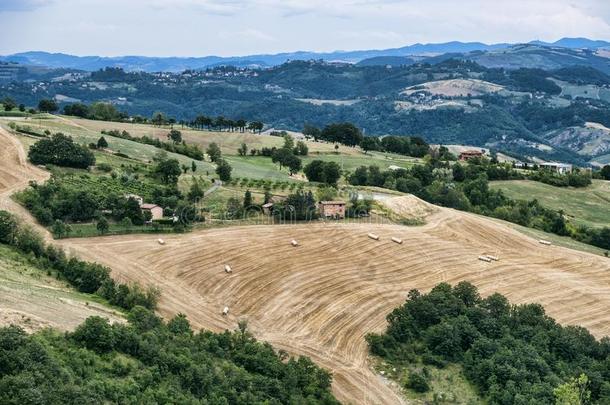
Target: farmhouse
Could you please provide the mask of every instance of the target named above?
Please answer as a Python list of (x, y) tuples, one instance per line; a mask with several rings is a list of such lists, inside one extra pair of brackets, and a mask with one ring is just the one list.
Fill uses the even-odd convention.
[(142, 211), (149, 211), (151, 214), (151, 219), (154, 220), (162, 219), (163, 217), (163, 208), (155, 204), (141, 204), (141, 207)]
[(564, 174), (571, 173), (573, 168), (574, 167), (570, 164), (559, 163), (553, 162), (546, 162), (540, 164), (540, 167), (551, 171), (560, 174)]
[(459, 158), (459, 160), (464, 161), (466, 161), (475, 158), (479, 158), (483, 156), (485, 152), (478, 150), (468, 150), (460, 153)]
[(345, 219), (345, 202), (341, 201), (321, 201), (319, 204), (319, 209), (320, 215), (322, 218)]

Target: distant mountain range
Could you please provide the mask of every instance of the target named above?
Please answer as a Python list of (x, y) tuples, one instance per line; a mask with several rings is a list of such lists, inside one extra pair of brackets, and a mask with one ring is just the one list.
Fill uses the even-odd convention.
[[(0, 61), (11, 62), (31, 66), (42, 66), (50, 68), (60, 68), (93, 71), (106, 67), (120, 67), (127, 71), (136, 71), (155, 72), (159, 71), (178, 72), (188, 69), (201, 69), (223, 65), (262, 67), (276, 66), (291, 60), (302, 60), (321, 59), (325, 61), (368, 64), (381, 64), (388, 60), (392, 64), (408, 64), (427, 58), (447, 54), (467, 55), (481, 51), (490, 52), (508, 49), (518, 44), (507, 43), (487, 44), (479, 42), (465, 42), (454, 41), (445, 43), (425, 44), (419, 43), (403, 47), (380, 50), (339, 51), (324, 53), (300, 51), (290, 53), (266, 54), (230, 57), (211, 56), (197, 57), (163, 57), (129, 56), (106, 57), (98, 56), (77, 56), (59, 53), (51, 53), (39, 51), (24, 52), (0, 57)], [(583, 38), (564, 38), (552, 43), (533, 41), (529, 45), (548, 46), (575, 49), (584, 49), (597, 50), (601, 48), (610, 48), (610, 42)]]

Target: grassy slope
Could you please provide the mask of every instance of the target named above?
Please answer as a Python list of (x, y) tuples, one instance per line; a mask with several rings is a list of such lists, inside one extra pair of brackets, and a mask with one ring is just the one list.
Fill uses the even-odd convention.
[(120, 320), (120, 314), (112, 309), (105, 307), (100, 299), (96, 296), (77, 292), (65, 283), (55, 279), (42, 270), (34, 266), (21, 254), (3, 245), (0, 245), (0, 325), (12, 323), (20, 325), (25, 329), (31, 331), (50, 326), (56, 327), (63, 330), (72, 328), (81, 323), (86, 317), (95, 315), (106, 316), (113, 320)]
[[(232, 175), (236, 177), (261, 178), (268, 178), (276, 180), (292, 180), (289, 176), (287, 169), (279, 170), (279, 166), (272, 163), (269, 158), (258, 156), (238, 156), (237, 149), (242, 143), (246, 143), (249, 149), (267, 147), (282, 147), (283, 138), (249, 133), (185, 130), (181, 129), (185, 142), (199, 145), (204, 151), (211, 142), (219, 144), (225, 157), (233, 167)], [(96, 142), (103, 135), (99, 131), (114, 129), (125, 130), (135, 137), (145, 135), (165, 140), (169, 128), (161, 128), (150, 125), (97, 121), (60, 116), (53, 119), (38, 120), (34, 119), (20, 122), (21, 125), (27, 125), (40, 132), (48, 129), (52, 132), (62, 132), (70, 135), (80, 143)], [(344, 170), (352, 171), (362, 165), (376, 165), (383, 169), (393, 165), (406, 168), (419, 160), (414, 158), (388, 153), (370, 152), (366, 155), (358, 148), (340, 146), (337, 154), (333, 143), (306, 141), (310, 154), (303, 159), (303, 166), (315, 159), (338, 162)], [(132, 158), (149, 162), (157, 151), (156, 147), (105, 135), (111, 152), (122, 152)], [(215, 166), (208, 162), (196, 162), (198, 168), (197, 175), (203, 174), (210, 178), (215, 177)], [(178, 154), (169, 154), (178, 160), (182, 163), (190, 166), (192, 159)], [(98, 162), (104, 162), (109, 159), (103, 156), (98, 156)], [(36, 141), (32, 138), (31, 142), (24, 137), (26, 145)]]
[[(48, 120), (29, 120), (20, 122), (20, 125), (27, 125), (41, 132), (48, 128), (51, 132), (62, 132), (73, 137), (77, 142), (85, 144), (95, 143), (103, 134), (64, 119), (56, 118)], [(109, 144), (109, 150), (112, 152), (121, 152), (128, 155), (131, 158), (143, 161), (150, 161), (158, 151), (156, 147), (109, 136), (104, 136)], [(180, 163), (190, 166), (192, 159), (179, 154), (169, 153), (170, 157), (178, 159)], [(207, 162), (196, 162), (199, 169), (213, 171), (215, 166)]]
[(490, 183), (493, 189), (500, 189), (510, 198), (523, 200), (538, 199), (543, 206), (558, 210), (563, 210), (572, 219), (574, 223), (598, 227), (610, 225), (610, 181), (594, 180), (592, 186), (585, 188), (562, 188), (532, 181), (499, 181)]
[[(454, 364), (450, 364), (443, 368), (439, 368), (432, 366), (423, 366), (419, 363), (401, 362), (393, 363), (373, 356), (375, 369), (394, 382), (402, 388), (401, 392), (408, 399), (410, 404), (420, 405), (434, 403), (435, 395), (441, 403), (451, 403), (458, 404), (479, 405), (484, 403), (478, 396), (474, 387), (469, 383), (464, 375), (461, 366)], [(410, 371), (421, 372), (423, 367), (427, 369), (429, 373), (429, 378), (430, 390), (425, 393), (419, 393), (405, 387), (408, 377)]]

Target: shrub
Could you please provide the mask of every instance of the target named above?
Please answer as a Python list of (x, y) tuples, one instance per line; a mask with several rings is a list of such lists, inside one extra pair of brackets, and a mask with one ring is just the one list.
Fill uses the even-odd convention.
[(430, 389), (428, 378), (425, 373), (426, 372), (421, 372), (411, 371), (408, 376), (408, 379), (405, 385), (406, 387), (415, 391), (415, 392), (422, 393), (429, 391)]
[(100, 163), (96, 165), (96, 169), (100, 171), (108, 173), (112, 171), (113, 169), (111, 165), (106, 163)]

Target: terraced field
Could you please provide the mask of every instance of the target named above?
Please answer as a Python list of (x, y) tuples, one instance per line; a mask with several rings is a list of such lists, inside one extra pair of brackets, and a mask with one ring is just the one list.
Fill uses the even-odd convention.
[[(610, 259), (555, 246), (545, 246), (498, 221), (447, 209), (431, 208), (414, 197), (385, 204), (400, 211), (414, 211), (428, 214), (426, 226), (412, 227), (395, 225), (322, 223), (267, 226), (263, 225), (209, 229), (182, 235), (167, 235), (163, 246), (157, 243), (158, 236), (131, 235), (84, 239), (66, 239), (59, 242), (69, 252), (110, 266), (116, 279), (157, 285), (162, 291), (159, 312), (168, 318), (179, 312), (186, 313), (194, 326), (215, 330), (234, 329), (239, 319), (247, 319), (255, 336), (293, 354), (304, 354), (333, 372), (335, 396), (346, 403), (371, 404), (391, 404), (404, 402), (397, 389), (369, 368), (365, 334), (383, 330), (387, 313), (404, 301), (409, 290), (415, 288), (426, 291), (441, 281), (454, 283), (465, 279), (477, 285), (483, 294), (502, 292), (514, 303), (539, 302), (561, 323), (583, 325), (598, 337), (610, 334)], [(480, 254), (498, 255), (501, 261), (489, 263), (476, 260)], [(366, 237), (369, 231), (380, 235), (379, 242)], [(402, 245), (391, 242), (392, 235), (403, 239)], [(232, 267), (233, 274), (224, 273), (226, 263)], [(300, 243), (297, 248), (289, 243), (294, 237)], [(230, 309), (227, 316), (221, 315), (225, 305)]]

